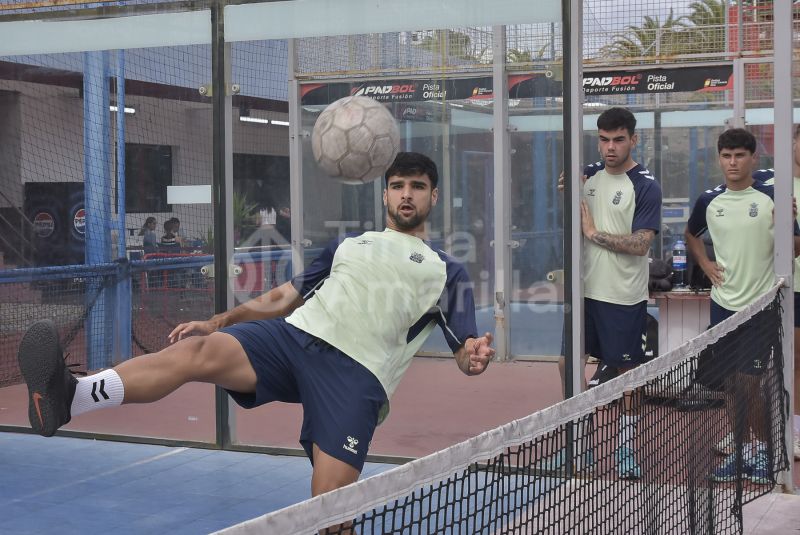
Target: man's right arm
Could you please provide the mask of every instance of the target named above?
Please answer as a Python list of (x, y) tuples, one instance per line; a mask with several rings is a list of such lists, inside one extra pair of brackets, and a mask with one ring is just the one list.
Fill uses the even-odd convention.
[(704, 194), (696, 201), (686, 227), (684, 234), (688, 250), (698, 265), (707, 276), (714, 286), (721, 286), (724, 280), (723, 273), (723, 269), (717, 262), (710, 260), (706, 252), (705, 245), (701, 237), (708, 229), (708, 225), (706, 213), (711, 200), (708, 196)]
[(216, 322), (217, 329), (245, 321), (262, 320), (288, 316), (293, 311), (302, 304), (303, 300), (291, 280), (277, 287), (228, 311), (213, 316), (210, 321)]
[(688, 226), (684, 233), (688, 250), (695, 260), (697, 264), (708, 277), (711, 282), (714, 286), (718, 286), (722, 284), (724, 280), (722, 267), (715, 262), (710, 260), (706, 252), (706, 248), (702, 238), (698, 237), (691, 233)]
[(304, 302), (293, 283), (289, 281), (277, 287), (228, 311), (213, 316), (209, 320), (201, 321), (194, 321), (178, 325), (170, 334), (168, 338), (171, 343), (192, 335), (206, 335), (228, 326), (245, 321), (262, 320), (287, 316)]

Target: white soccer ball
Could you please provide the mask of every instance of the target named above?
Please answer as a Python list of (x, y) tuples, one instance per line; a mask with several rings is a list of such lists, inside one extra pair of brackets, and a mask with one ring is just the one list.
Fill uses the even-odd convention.
[(342, 182), (350, 184), (361, 184), (382, 177), (397, 155), (400, 137), (398, 126), (388, 109), (382, 104), (368, 97), (358, 96), (341, 98), (329, 105), (320, 115), (315, 123), (312, 135), (312, 150), (316, 162), (327, 175)]

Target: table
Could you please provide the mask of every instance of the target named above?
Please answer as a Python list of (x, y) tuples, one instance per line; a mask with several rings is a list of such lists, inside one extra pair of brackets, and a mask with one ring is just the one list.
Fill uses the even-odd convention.
[[(659, 310), (658, 335), (658, 351), (661, 355), (680, 346), (684, 343), (707, 329), (710, 321), (710, 291), (676, 290), (668, 292), (653, 292), (650, 297), (655, 302)], [(692, 388), (692, 377), (688, 375), (682, 378), (679, 385), (673, 385), (654, 383), (651, 388), (650, 395), (667, 394), (667, 398), (675, 395), (675, 386), (680, 386), (685, 392)]]
[(686, 341), (696, 336), (707, 329), (710, 321), (710, 291), (677, 290), (668, 292), (657, 292), (650, 295), (659, 308), (659, 354), (663, 354), (678, 347)]

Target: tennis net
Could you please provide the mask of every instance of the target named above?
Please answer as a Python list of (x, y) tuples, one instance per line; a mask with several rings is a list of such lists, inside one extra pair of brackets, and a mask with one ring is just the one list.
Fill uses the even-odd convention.
[(265, 533), (454, 534), (536, 533), (541, 534), (586, 533), (742, 533), (742, 505), (771, 491), (788, 462), (783, 439), (788, 408), (783, 376), (780, 283), (753, 304), (671, 352), (577, 396), (433, 454), (318, 497), (223, 530), (228, 535)]

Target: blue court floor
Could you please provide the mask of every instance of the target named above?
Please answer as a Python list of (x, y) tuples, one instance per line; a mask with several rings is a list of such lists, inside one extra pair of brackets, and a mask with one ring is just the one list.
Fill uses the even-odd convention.
[[(177, 535), (209, 533), (310, 498), (311, 468), (307, 458), (148, 445), (58, 437), (48, 438), (28, 434), (0, 433), (0, 534), (16, 535), (110, 533), (117, 535), (163, 534)], [(744, 507), (744, 535), (762, 535), (800, 533), (800, 496), (769, 494)], [(386, 464), (366, 464), (363, 478), (394, 467)]]
[[(307, 458), (160, 446), (10, 433), (0, 433), (0, 533), (13, 535), (109, 533), (116, 535), (169, 533), (175, 535), (209, 533), (309, 498), (311, 467)], [(367, 464), (362, 478), (388, 469), (395, 465)]]

